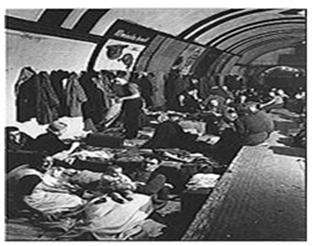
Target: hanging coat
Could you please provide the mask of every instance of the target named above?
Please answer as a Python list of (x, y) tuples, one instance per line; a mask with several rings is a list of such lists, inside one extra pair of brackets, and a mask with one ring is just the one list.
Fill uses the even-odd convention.
[(36, 74), (31, 68), (26, 67), (21, 70), (19, 77), (15, 85), (16, 103), (17, 109), (16, 114), (17, 112), (17, 121), (20, 122), (25, 122), (36, 116), (36, 81), (38, 78)]
[(73, 117), (82, 116), (82, 107), (81, 109), (82, 104), (88, 100), (85, 92), (82, 87), (79, 83), (77, 75), (74, 73), (72, 73), (69, 78), (66, 87), (66, 94), (65, 92), (66, 98), (66, 105), (68, 113), (68, 116)]
[(66, 91), (63, 87), (62, 80), (69, 77), (69, 73), (67, 71), (61, 70), (57, 70), (59, 71), (52, 71), (50, 75), (50, 78), (51, 84), (56, 94), (60, 104), (59, 103), (58, 111), (59, 117), (67, 116), (69, 114), (67, 109), (68, 109), (67, 105), (66, 104)]
[(39, 124), (48, 124), (58, 119), (58, 113), (59, 101), (55, 92), (51, 84), (48, 73), (43, 71), (38, 74), (39, 79), (36, 82), (36, 117)]

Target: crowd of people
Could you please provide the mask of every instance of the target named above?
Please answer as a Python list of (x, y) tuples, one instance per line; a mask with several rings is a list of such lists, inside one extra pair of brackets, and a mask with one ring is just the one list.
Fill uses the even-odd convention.
[[(194, 75), (180, 76), (176, 70), (172, 70), (165, 78), (165, 106), (156, 107), (152, 99), (157, 86), (153, 85), (154, 74), (144, 72), (135, 72), (131, 74), (124, 71), (97, 71), (82, 72), (78, 75), (61, 70), (53, 71), (49, 74), (44, 72), (37, 73), (29, 67), (22, 71), (16, 84), (18, 122), (24, 122), (35, 116), (40, 123), (49, 123), (45, 132), (34, 139), (14, 126), (6, 127), (6, 141), (7, 161), (16, 163), (11, 166), (7, 164), (7, 172), (14, 170), (14, 175), (22, 170), (16, 168), (17, 164), (26, 163), (31, 164), (33, 179), (22, 179), (18, 194), (23, 193), (25, 203), (32, 207), (47, 209), (46, 202), (51, 203), (53, 198), (43, 201), (41, 196), (38, 201), (31, 195), (48, 171), (54, 179), (59, 179), (61, 174), (72, 185), (66, 190), (76, 194), (86, 201), (90, 201), (106, 193), (114, 202), (123, 203), (134, 199), (132, 194), (136, 192), (166, 199), (168, 191), (179, 183), (171, 178), (169, 171), (154, 172), (147, 181), (141, 185), (130, 178), (120, 166), (111, 165), (100, 172), (88, 170), (77, 170), (73, 152), (93, 142), (92, 146), (122, 148), (122, 141), (137, 139), (144, 127), (153, 127), (153, 133), (143, 144), (138, 146), (149, 163), (154, 165), (165, 162), (164, 152), (156, 151), (162, 149), (166, 150), (173, 149), (180, 151), (186, 151), (186, 155), (201, 153), (210, 167), (203, 169), (222, 174), (242, 146), (263, 144), (274, 130), (274, 123), (269, 114), (272, 110), (282, 108), (293, 102), (302, 120), (302, 129), (294, 138), (294, 144), (303, 147), (305, 143), (305, 117), (306, 111), (305, 92), (301, 87), (294, 95), (289, 95), (281, 88), (270, 88), (265, 90), (240, 84), (236, 86), (217, 83), (213, 81), (206, 82)], [(69, 126), (57, 118), (63, 116), (76, 117), (82, 115), (85, 127), (82, 134), (71, 139), (65, 139), (63, 135)], [(185, 131), (182, 124), (184, 120), (193, 125), (197, 122), (205, 126), (202, 134)], [(116, 158), (113, 154), (92, 152), (88, 149), (88, 154), (92, 153), (101, 159), (108, 155), (110, 160)], [(117, 129), (121, 134), (119, 138), (106, 134), (111, 129)], [(172, 161), (169, 165), (176, 165), (174, 161), (187, 162), (177, 156), (169, 155)], [(218, 136), (217, 141), (205, 141), (201, 135)], [(82, 201), (78, 202), (77, 198), (71, 201), (80, 206)], [(187, 179), (183, 179), (180, 186), (184, 187)], [(175, 170), (169, 166), (166, 170)], [(157, 199), (157, 205), (162, 200)], [(38, 96), (30, 98), (34, 94)]]
[[(15, 87), (17, 98), (17, 111), (18, 121), (23, 122), (33, 116), (38, 116), (36, 112), (43, 111), (40, 115), (45, 115), (41, 102), (50, 100), (50, 95), (46, 94), (46, 98), (33, 102), (26, 100), (25, 96), (30, 97), (31, 92), (42, 94), (43, 86), (56, 100), (56, 116), (52, 116), (52, 110), (46, 110), (51, 123), (47, 128), (48, 132), (39, 136), (34, 140), (27, 139), (30, 144), (24, 144), (27, 138), (23, 136), (23, 148), (46, 151), (51, 155), (68, 148), (72, 151), (76, 146), (71, 148), (68, 144), (65, 144), (56, 137), (65, 125), (57, 120), (59, 117), (67, 115), (73, 117), (82, 115), (84, 120), (86, 133), (101, 131), (118, 121), (122, 123), (125, 139), (132, 139), (137, 137), (143, 119), (148, 113), (157, 111), (163, 113), (171, 110), (182, 113), (182, 117), (196, 119), (206, 123), (206, 133), (220, 136), (225, 132), (231, 131), (240, 144), (258, 144), (264, 141), (273, 129), (273, 124), (266, 113), (274, 109), (283, 107), (292, 100), (296, 102), (297, 110), (299, 114), (305, 115), (305, 92), (301, 87), (294, 95), (288, 95), (282, 88), (270, 88), (265, 90), (253, 87), (248, 87), (240, 81), (235, 81), (240, 85), (236, 87), (233, 80), (227, 80), (227, 85), (221, 86), (214, 81), (210, 82), (210, 86), (206, 89), (206, 83), (193, 75), (180, 75), (176, 69), (172, 69), (165, 79), (165, 91), (166, 103), (164, 107), (156, 108), (152, 100), (155, 85), (151, 82), (154, 76), (152, 73), (138, 72), (128, 73), (124, 71), (111, 71), (103, 70), (99, 72), (92, 71), (88, 72), (83, 72), (79, 75), (62, 70), (53, 71), (49, 74), (43, 71), (37, 74), (32, 68), (28, 67), (22, 69)], [(17, 129), (8, 127), (11, 136), (17, 133)], [(46, 82), (41, 86), (41, 79)], [(15, 144), (8, 141), (9, 145)]]

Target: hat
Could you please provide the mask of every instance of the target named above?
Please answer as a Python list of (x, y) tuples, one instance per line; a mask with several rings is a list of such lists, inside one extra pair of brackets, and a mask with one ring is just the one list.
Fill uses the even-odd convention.
[(67, 124), (59, 121), (54, 121), (56, 122), (53, 122), (48, 126), (47, 131), (54, 133), (56, 133), (60, 132), (67, 127)]

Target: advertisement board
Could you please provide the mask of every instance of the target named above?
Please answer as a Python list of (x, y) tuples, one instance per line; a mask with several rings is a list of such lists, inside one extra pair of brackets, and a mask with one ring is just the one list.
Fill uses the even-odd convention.
[(95, 68), (97, 70), (105, 69), (108, 70), (119, 70), (132, 71), (135, 63), (138, 57), (142, 51), (145, 47), (145, 45), (141, 45), (139, 44), (122, 41), (114, 39), (108, 39), (99, 55), (99, 59), (97, 61)]
[(101, 51), (96, 61), (94, 69), (99, 70), (105, 69), (106, 70), (119, 70), (132, 71), (137, 60), (141, 53), (145, 48), (145, 47), (151, 43), (152, 39), (156, 36), (156, 32), (152, 30), (136, 24), (129, 22), (121, 20), (117, 20), (110, 28), (106, 34), (107, 38)]

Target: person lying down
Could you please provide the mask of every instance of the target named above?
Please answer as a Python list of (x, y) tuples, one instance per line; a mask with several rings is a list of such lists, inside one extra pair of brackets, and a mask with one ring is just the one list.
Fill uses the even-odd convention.
[[(127, 232), (131, 233), (130, 230), (141, 224), (157, 207), (153, 198), (158, 191), (163, 187), (166, 179), (164, 175), (158, 175), (146, 184), (142, 186), (124, 177), (125, 181), (112, 183), (112, 180), (119, 180), (118, 177), (114, 178), (111, 172), (97, 173), (86, 170), (81, 171), (72, 169), (67, 169), (60, 167), (55, 167), (51, 168), (44, 173), (37, 170), (27, 165), (23, 165), (11, 171), (7, 176), (7, 200), (6, 213), (7, 218), (27, 218), (35, 223), (46, 228), (54, 228), (61, 229), (65, 232), (70, 233), (68, 237), (76, 237), (86, 232), (90, 232), (98, 240), (107, 240), (110, 238), (117, 238), (121, 239)], [(115, 202), (112, 198), (116, 199), (116, 196), (109, 195), (113, 190), (125, 202), (121, 203)], [(119, 183), (125, 184), (123, 191), (129, 194), (121, 193), (117, 189)], [(23, 203), (25, 205), (18, 208), (22, 213), (18, 214), (16, 205)], [(112, 172), (118, 172), (120, 170), (112, 170)], [(20, 192), (19, 197), (16, 191)], [(106, 178), (111, 175), (111, 179)], [(134, 193), (134, 189), (139, 193)], [(126, 199), (132, 199), (130, 202)], [(112, 184), (108, 187), (109, 182)], [(104, 193), (110, 191), (110, 193)]]
[(83, 170), (81, 171), (73, 169), (63, 169), (61, 173), (62, 180), (66, 181), (73, 185), (77, 186), (82, 193), (82, 197), (86, 199), (91, 199), (102, 195), (107, 194), (116, 202), (122, 203), (133, 200), (133, 194), (137, 189), (137, 183), (132, 181), (127, 175), (123, 174), (121, 167), (117, 166), (110, 166), (102, 173), (94, 172), (87, 170)]
[[(9, 190), (8, 194), (16, 194), (12, 199), (17, 203), (24, 203), (28, 207), (47, 215), (52, 215), (52, 219), (57, 219), (60, 215), (70, 213), (81, 210), (87, 203), (104, 202), (109, 199), (121, 204), (126, 203), (134, 199), (136, 193), (151, 196), (154, 203), (161, 200), (155, 200), (155, 198), (160, 192), (164, 191), (166, 179), (165, 175), (159, 174), (145, 184), (133, 181), (126, 175), (122, 173), (122, 168), (117, 166), (110, 166), (103, 173), (84, 170), (67, 169), (62, 167), (51, 167), (44, 173), (28, 167), (16, 169), (8, 175), (7, 180), (11, 180), (6, 184)], [(30, 187), (24, 194), (20, 194), (20, 198), (16, 197), (17, 191), (22, 191), (21, 187)], [(23, 180), (17, 186), (17, 179)], [(9, 205), (7, 208), (11, 209)]]

